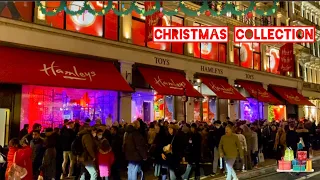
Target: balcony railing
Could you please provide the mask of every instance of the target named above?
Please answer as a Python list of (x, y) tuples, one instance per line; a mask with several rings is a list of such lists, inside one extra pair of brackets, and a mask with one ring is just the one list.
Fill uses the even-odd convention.
[(317, 25), (309, 20), (301, 16), (299, 11), (295, 11), (295, 15), (294, 13), (293, 16), (292, 20), (294, 21), (298, 21), (308, 26), (314, 26), (319, 30), (320, 30), (320, 26), (318, 25)]
[(317, 8), (320, 9), (320, 7), (319, 2), (311, 1), (308, 2)]
[(272, 24), (271, 19), (268, 19), (268, 17), (260, 18), (256, 17), (248, 18), (244, 16), (240, 16), (239, 22), (240, 21), (248, 25), (253, 26), (272, 26)]

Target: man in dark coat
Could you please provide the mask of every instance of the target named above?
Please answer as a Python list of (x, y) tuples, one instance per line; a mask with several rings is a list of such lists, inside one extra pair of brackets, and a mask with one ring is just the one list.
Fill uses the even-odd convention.
[(191, 175), (191, 171), (194, 169), (192, 167), (194, 163), (195, 165), (195, 169), (194, 167), (195, 173), (195, 178), (196, 180), (200, 179), (200, 169), (201, 151), (201, 136), (197, 129), (197, 126), (194, 122), (191, 126), (191, 132), (189, 136), (188, 143), (186, 150), (186, 160), (188, 163), (186, 171), (184, 175), (184, 179), (189, 179)]
[(136, 180), (138, 175), (140, 172), (143, 179), (143, 173), (141, 165), (142, 165), (142, 162), (147, 160), (147, 151), (148, 151), (146, 139), (144, 139), (144, 138), (139, 131), (140, 126), (140, 122), (136, 120), (133, 124), (128, 126), (124, 137), (124, 142), (123, 147), (126, 159), (128, 162), (128, 180)]

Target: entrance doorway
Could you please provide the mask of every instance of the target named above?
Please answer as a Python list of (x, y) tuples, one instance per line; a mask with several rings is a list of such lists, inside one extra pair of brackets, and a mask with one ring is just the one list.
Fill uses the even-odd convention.
[(144, 101), (143, 104), (143, 118), (144, 122), (150, 122), (151, 120), (151, 103), (149, 102)]

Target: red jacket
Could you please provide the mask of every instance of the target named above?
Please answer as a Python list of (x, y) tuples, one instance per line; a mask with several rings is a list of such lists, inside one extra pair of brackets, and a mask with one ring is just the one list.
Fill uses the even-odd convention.
[(28, 172), (26, 176), (21, 180), (33, 180), (32, 162), (31, 158), (32, 154), (32, 150), (29, 146), (21, 149), (13, 147), (10, 147), (9, 150), (7, 157), (7, 165), (6, 176), (6, 180), (8, 180), (8, 172), (11, 167), (13, 163), (14, 157), (15, 152), (16, 154), (16, 156), (15, 163), (20, 166), (25, 168), (27, 171)]

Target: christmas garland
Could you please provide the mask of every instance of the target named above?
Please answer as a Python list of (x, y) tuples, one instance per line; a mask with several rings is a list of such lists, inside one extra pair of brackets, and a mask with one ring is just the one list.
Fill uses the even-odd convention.
[[(216, 11), (208, 6), (207, 0), (205, 0), (202, 6), (197, 10), (192, 10), (186, 7), (184, 0), (179, 2), (179, 6), (175, 9), (171, 11), (165, 10), (161, 5), (161, 1), (156, 1), (152, 9), (148, 11), (141, 9), (136, 1), (132, 1), (129, 8), (127, 10), (122, 3), (121, 10), (120, 10), (114, 5), (112, 0), (108, 0), (106, 5), (103, 6), (101, 10), (95, 10), (91, 5), (90, 1), (82, 1), (84, 2), (83, 6), (79, 7), (79, 10), (75, 11), (70, 10), (68, 7), (67, 1), (60, 1), (59, 7), (47, 7), (40, 2), (42, 1), (36, 1), (36, 4), (39, 8), (42, 14), (49, 16), (54, 16), (59, 12), (63, 11), (67, 14), (74, 16), (76, 15), (80, 15), (84, 13), (89, 13), (93, 14), (97, 16), (102, 16), (109, 12), (109, 13), (113, 13), (119, 16), (124, 16), (130, 14), (134, 11), (144, 16), (148, 16), (160, 11), (159, 16), (167, 15), (168, 16), (172, 16), (176, 15), (180, 12), (182, 12), (188, 16), (199, 16), (204, 13), (207, 16), (217, 16), (224, 15), (230, 13), (234, 15), (241, 16), (247, 15), (249, 18), (252, 17), (252, 13), (254, 12), (258, 15), (263, 16), (269, 16), (275, 13), (279, 5), (279, 0), (274, 0), (274, 4), (271, 8), (267, 10), (263, 10), (257, 9), (256, 2), (251, 1), (249, 6), (245, 11), (238, 10), (237, 6), (233, 5), (231, 2), (227, 1), (222, 10)], [(221, 7), (221, 1), (217, 5)]]

